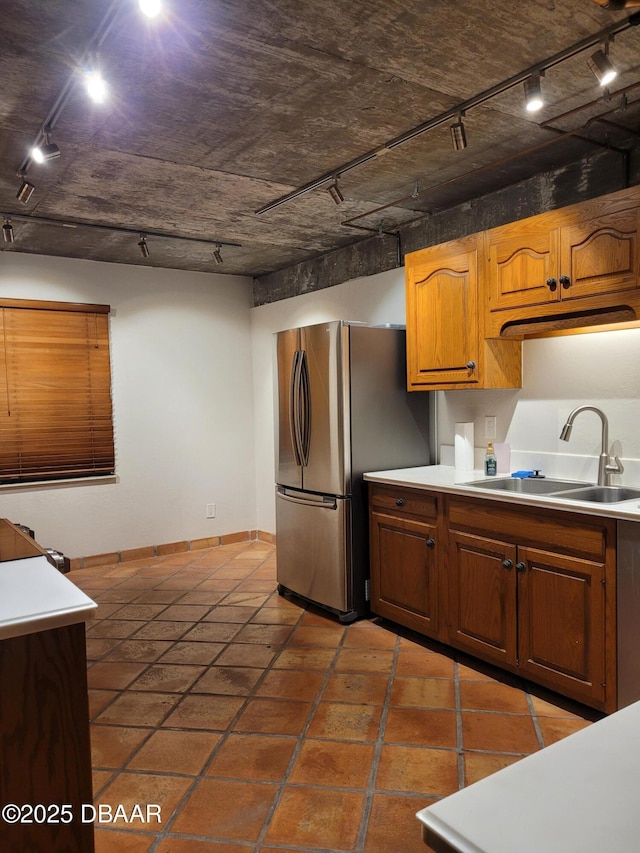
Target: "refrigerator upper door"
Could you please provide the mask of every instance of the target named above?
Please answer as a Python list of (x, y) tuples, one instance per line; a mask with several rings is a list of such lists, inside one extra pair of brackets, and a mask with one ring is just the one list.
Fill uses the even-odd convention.
[(339, 321), (335, 321), (304, 327), (300, 331), (300, 343), (304, 354), (307, 389), (308, 398), (306, 410), (309, 421), (303, 431), (306, 443), (304, 450), (306, 464), (303, 468), (302, 482), (304, 490), (325, 494), (344, 495), (350, 493), (350, 479), (348, 443), (350, 439), (349, 419), (348, 368), (348, 327)]
[(297, 379), (300, 369), (300, 336), (298, 328), (278, 333), (276, 339), (277, 365), (278, 415), (276, 453), (276, 482), (295, 488), (302, 488), (302, 472), (299, 443), (299, 424), (296, 418), (296, 408), (298, 404), (298, 388)]

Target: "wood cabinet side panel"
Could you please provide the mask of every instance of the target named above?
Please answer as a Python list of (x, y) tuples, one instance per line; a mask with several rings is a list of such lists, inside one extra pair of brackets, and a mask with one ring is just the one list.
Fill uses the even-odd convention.
[(2, 750), (0, 797), (3, 803), (30, 804), (71, 804), (74, 818), (70, 824), (59, 823), (2, 825), (6, 837), (1, 849), (17, 853), (27, 850), (45, 850), (49, 853), (90, 853), (94, 850), (93, 824), (81, 821), (81, 805), (92, 803), (92, 784), (84, 622), (69, 626), (0, 641), (0, 735)]

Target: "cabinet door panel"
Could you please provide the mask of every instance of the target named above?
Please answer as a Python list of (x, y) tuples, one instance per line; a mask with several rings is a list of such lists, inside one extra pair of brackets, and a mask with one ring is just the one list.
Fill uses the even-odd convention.
[(637, 288), (640, 266), (638, 252), (639, 208), (632, 209), (596, 218), (562, 229), (561, 244), (561, 273), (569, 277), (569, 287), (563, 287), (561, 297), (563, 301)]
[[(556, 302), (560, 297), (560, 287), (557, 281), (558, 271), (558, 230), (549, 228), (542, 220), (542, 224), (518, 223), (488, 232), (489, 273), (491, 286), (490, 311)], [(548, 280), (553, 280), (555, 284), (548, 285)]]
[(412, 385), (471, 384), (479, 382), (479, 331), (477, 289), (477, 249), (466, 251), (434, 252), (433, 261), (407, 269), (407, 349), (409, 380)]
[(519, 627), (518, 647), (520, 668), (548, 686), (575, 697), (591, 701), (604, 699), (604, 589), (602, 583), (604, 576), (604, 565), (531, 548), (518, 548), (518, 559), (526, 566), (526, 570), (518, 573)]
[(451, 642), (457, 646), (501, 665), (515, 666), (517, 661), (516, 648), (516, 578), (515, 563), (516, 549), (513, 545), (463, 533), (451, 532), (449, 538), (449, 571), (451, 575)]
[(437, 628), (437, 610), (435, 526), (409, 519), (374, 513), (371, 518), (371, 608), (373, 612), (433, 636)]

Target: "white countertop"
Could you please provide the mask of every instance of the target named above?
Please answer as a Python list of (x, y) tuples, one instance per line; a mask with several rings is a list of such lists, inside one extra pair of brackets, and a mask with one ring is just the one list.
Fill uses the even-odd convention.
[(637, 850), (640, 836), (640, 811), (638, 807), (638, 748), (640, 744), (640, 703), (635, 703), (548, 747), (418, 812), (426, 843), (434, 843), (432, 832), (441, 844), (436, 848), (458, 853), (596, 853)]
[[(640, 520), (640, 500), (637, 499), (615, 503), (603, 503), (575, 500), (547, 495), (538, 495), (483, 489), (477, 486), (465, 485), (471, 482), (488, 479), (482, 470), (457, 473), (453, 466), (435, 465), (385, 471), (369, 472), (364, 474), (364, 480), (398, 486), (404, 486), (461, 495), (481, 497), (486, 499), (532, 506), (551, 507), (561, 510), (629, 520)], [(495, 479), (509, 477), (509, 474), (498, 474)], [(585, 486), (594, 485), (584, 482)]]
[(0, 562), (0, 640), (47, 630), (85, 621), (92, 617), (98, 605), (48, 562), (44, 555)]

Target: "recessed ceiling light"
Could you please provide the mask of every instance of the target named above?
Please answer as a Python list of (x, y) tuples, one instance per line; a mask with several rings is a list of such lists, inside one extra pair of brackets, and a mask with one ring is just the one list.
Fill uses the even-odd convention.
[(221, 248), (222, 248), (219, 243), (215, 248), (213, 253), (213, 257), (216, 263), (217, 264), (221, 264), (224, 262), (222, 257)]
[(12, 224), (10, 219), (5, 217), (4, 222), (2, 229), (4, 242), (10, 243), (14, 243), (14, 233)]

